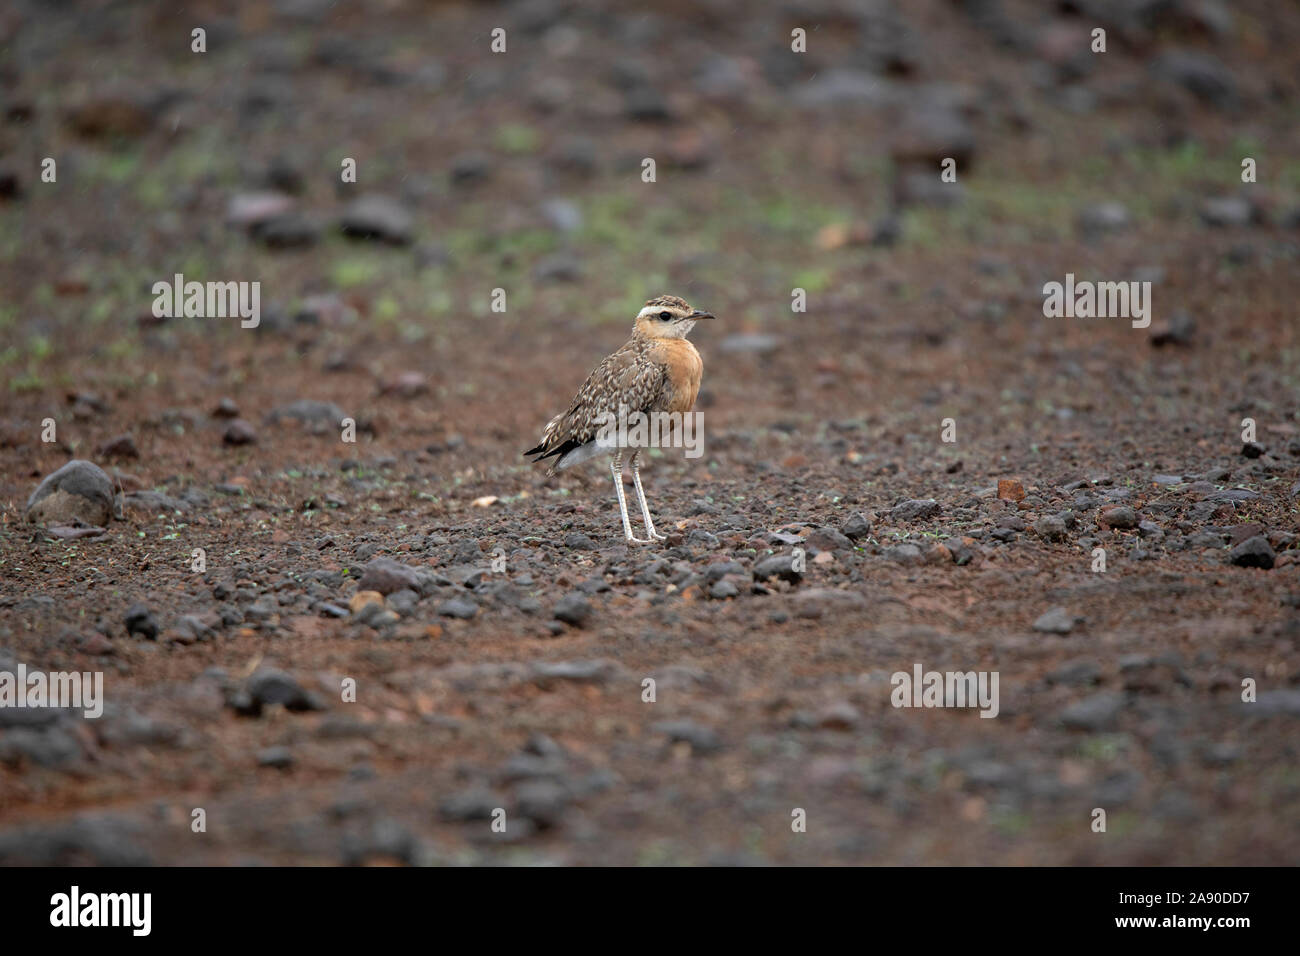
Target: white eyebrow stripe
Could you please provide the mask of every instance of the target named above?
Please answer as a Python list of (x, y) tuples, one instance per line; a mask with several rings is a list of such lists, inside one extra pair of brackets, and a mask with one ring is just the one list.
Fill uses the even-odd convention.
[(654, 306), (646, 305), (638, 314), (638, 318), (644, 317), (648, 315), (655, 314), (663, 310), (663, 306)]

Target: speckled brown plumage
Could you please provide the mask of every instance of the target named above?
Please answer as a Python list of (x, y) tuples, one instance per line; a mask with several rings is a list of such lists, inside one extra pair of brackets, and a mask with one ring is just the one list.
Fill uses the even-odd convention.
[[(630, 341), (602, 361), (588, 377), (565, 412), (550, 420), (538, 445), (524, 453), (539, 461), (553, 457), (557, 460), (547, 473), (552, 474), (564, 466), (565, 455), (595, 440), (605, 415), (619, 415), (623, 405), (627, 413), (686, 412), (692, 409), (699, 389), (703, 365), (697, 351), (685, 336), (696, 319), (713, 316), (693, 310), (683, 299), (668, 294), (648, 300), (635, 325)], [(664, 313), (672, 317), (666, 320), (660, 318)]]

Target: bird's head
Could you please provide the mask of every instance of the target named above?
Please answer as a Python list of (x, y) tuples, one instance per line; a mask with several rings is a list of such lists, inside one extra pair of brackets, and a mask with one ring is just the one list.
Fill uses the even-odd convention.
[(715, 318), (711, 313), (693, 309), (684, 299), (671, 295), (664, 295), (648, 300), (636, 318), (635, 331), (649, 338), (685, 338), (698, 320)]

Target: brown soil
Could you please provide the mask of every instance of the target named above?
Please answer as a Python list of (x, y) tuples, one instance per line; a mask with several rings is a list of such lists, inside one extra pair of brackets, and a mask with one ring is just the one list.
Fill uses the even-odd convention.
[[(854, 17), (809, 13), (810, 59), (779, 80), (792, 22), (729, 2), (630, 20), (615, 13), (500, 7), (394, 3), (377, 12), (265, 13), (266, 3), (205, 5), (191, 15), (32, 6), (11, 16), (9, 74), (3, 163), (20, 171), (20, 195), (0, 203), (4, 399), (0, 433), (0, 666), (105, 672), (106, 715), (29, 724), (0, 712), (0, 862), (201, 864), (402, 862), (1056, 864), (1282, 864), (1298, 859), (1300, 347), (1295, 103), (1300, 21), (1261, 2), (1234, 4), (1231, 33), (1211, 43), (1193, 20), (1162, 22), (1126, 40), (1116, 26), (1105, 67), (1053, 72), (1048, 41), (1092, 21), (1006, 4), (1032, 42), (1012, 49), (955, 3), (898, 4), (924, 55), (908, 74), (880, 73), (905, 101), (938, 82), (967, 91), (976, 147), (957, 206), (906, 206), (896, 244), (864, 242), (893, 207), (892, 118), (882, 106), (807, 106), (798, 91), (861, 53)], [(551, 480), (520, 457), (601, 357), (622, 344), (641, 300), (667, 291), (718, 314), (692, 334), (704, 359), (704, 457), (667, 450), (642, 471), (665, 545), (624, 546), (607, 470), (599, 462)], [(100, 537), (64, 540), (23, 522), (27, 495), (70, 458), (95, 460), (123, 483), (125, 514)], [(231, 196), (258, 190), (277, 157), (301, 174), (298, 210), (324, 228), (307, 248), (275, 250), (222, 222)], [(1155, 274), (1152, 330), (1118, 319), (1045, 319), (1041, 286), (1069, 274), (1101, 280)], [(235, 319), (151, 320), (152, 283), (174, 275), (262, 282), (262, 325), (245, 331)], [(924, 670), (998, 672), (1001, 713), (892, 707), (890, 675)], [(340, 618), (368, 562), (383, 556), (420, 570), (426, 586), (385, 625)], [(1148, 72), (1164, 51), (1213, 49), (1236, 78), (1241, 107), (1223, 110)], [(346, 240), (331, 223), (354, 194), (394, 195), (415, 216), (411, 246)], [(238, 713), (251, 674), (273, 667), (292, 675), (319, 709)], [(357, 442), (269, 416), (298, 399), (331, 402), (358, 423)], [(730, 101), (675, 64), (725, 55), (753, 68)], [(117, 135), (93, 139), (68, 111), (97, 97), (122, 97)], [(1249, 196), (1254, 222), (1211, 229), (1201, 205), (1210, 196)], [(1096, 238), (1075, 217), (1105, 199), (1126, 204), (1131, 222)], [(756, 565), (797, 545), (808, 562), (800, 581), (756, 580)], [(1270, 541), (1274, 568), (1236, 567), (1231, 548), (1257, 534)], [(665, 121), (636, 118), (623, 97), (648, 83), (667, 103)], [(256, 431), (252, 445), (224, 445), (226, 396)], [(570, 199), (584, 221), (570, 234), (549, 225), (543, 202)], [(142, 603), (159, 625), (156, 640), (126, 633), (126, 609)], [(591, 606), (580, 625), (555, 620), (555, 606), (576, 590)], [(1132, 507), (1143, 528), (1105, 529), (1108, 505)], [(451, 177), (466, 153), (484, 154), (485, 181)], [(1077, 621), (1066, 635), (1033, 627), (1056, 606)], [(1196, 320), (1186, 341), (1155, 344), (1182, 312)], [(1260, 183), (1240, 185), (1242, 148), (1259, 157)], [(850, 543), (830, 533), (860, 513), (871, 525)], [(896, 505), (933, 498), (939, 513), (909, 520)], [(189, 28), (210, 22), (205, 57), (188, 52)], [(575, 174), (560, 157), (589, 148), (596, 169)], [(553, 256), (571, 257), (577, 281), (548, 279)], [(139, 491), (163, 491), (181, 510), (147, 510)], [(1262, 455), (1243, 451), (1242, 419), (1255, 420)], [(130, 433), (138, 459), (96, 451)], [(487, 52), (495, 25), (511, 28), (507, 55)], [(335, 184), (346, 156), (358, 159), (358, 184)], [(661, 156), (656, 183), (640, 181), (641, 157)], [(39, 181), (43, 156), (59, 157), (58, 184)], [(1019, 480), (1023, 501), (997, 498), (999, 479)], [(1096, 99), (1075, 113), (1060, 105), (1077, 88)], [(808, 289), (808, 312), (790, 313), (792, 288)], [(477, 607), (468, 621), (442, 613), (461, 600)], [(507, 312), (489, 311), (496, 287), (508, 290)]]

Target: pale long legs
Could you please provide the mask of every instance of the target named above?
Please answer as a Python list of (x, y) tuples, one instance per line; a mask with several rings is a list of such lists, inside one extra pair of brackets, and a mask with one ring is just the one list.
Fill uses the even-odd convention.
[(610, 467), (615, 487), (626, 542), (645, 543), (633, 535), (626, 502), (622, 476), (622, 451), (617, 451), (611, 459)]
[(633, 451), (630, 462), (633, 472), (634, 484), (647, 533), (648, 538), (661, 541), (666, 540), (667, 536), (659, 533), (655, 530), (648, 504), (639, 475), (639, 467), (637, 461), (639, 449)]
[(663, 540), (664, 536), (657, 534), (654, 529), (641, 485), (636, 464), (636, 455), (634, 451), (632, 459), (634, 482), (649, 536), (645, 539), (636, 538), (633, 533), (626, 501), (622, 473), (622, 450), (615, 453), (611, 461), (611, 472), (615, 486), (625, 538), (628, 543), (651, 543), (655, 540)]

